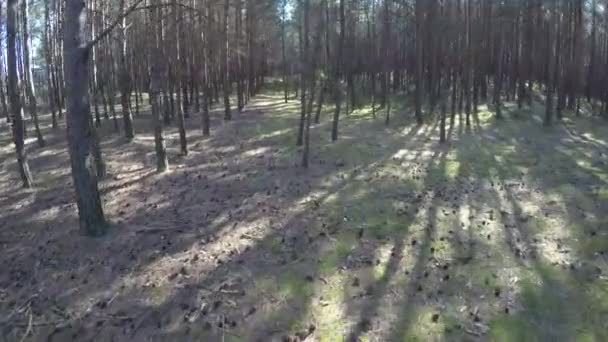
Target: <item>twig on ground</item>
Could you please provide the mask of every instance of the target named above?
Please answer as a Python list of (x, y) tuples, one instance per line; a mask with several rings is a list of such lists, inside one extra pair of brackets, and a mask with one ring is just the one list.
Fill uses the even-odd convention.
[(23, 312), (27, 306), (29, 308), (32, 300), (38, 297), (38, 294), (35, 294), (31, 296), (20, 305), (4, 319), (0, 320), (0, 326), (4, 325), (8, 325), (12, 321), (15, 316)]
[(23, 342), (30, 333), (32, 329), (32, 324), (33, 318), (31, 310), (31, 301), (30, 304), (28, 306), (28, 310), (27, 310), (29, 314), (28, 324), (26, 330), (24, 334), (20, 340), (20, 342)]
[[(59, 319), (57, 320), (44, 321), (36, 322), (31, 322), (31, 327), (50, 326), (59, 326), (61, 322), (62, 323), (66, 323), (64, 322), (72, 320), (70, 319)], [(14, 323), (13, 325), (17, 327), (21, 327), (29, 325), (30, 323)]]

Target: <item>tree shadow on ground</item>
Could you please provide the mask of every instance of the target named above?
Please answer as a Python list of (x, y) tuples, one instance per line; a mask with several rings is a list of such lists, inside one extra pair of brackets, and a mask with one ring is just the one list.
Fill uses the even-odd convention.
[[(245, 135), (235, 140), (222, 136), (222, 130), (230, 131), (238, 120), (219, 129), (213, 138), (194, 144), (191, 155), (175, 165), (172, 171), (158, 175), (150, 172), (150, 162), (137, 158), (150, 153), (152, 146), (141, 143), (144, 139), (126, 145), (114, 137), (103, 145), (113, 176), (101, 184), (106, 211), (114, 224), (108, 237), (93, 240), (76, 235), (75, 210), (69, 189), (69, 175), (34, 192), (45, 201), (36, 200), (1, 218), (11, 223), (3, 229), (3, 236), (13, 236), (16, 227), (29, 237), (13, 241), (2, 255), (12, 265), (2, 276), (1, 283), (9, 295), (3, 311), (13, 312), (26, 302), (36, 325), (35, 339), (52, 336), (51, 340), (106, 338), (118, 333), (136, 336), (170, 336), (171, 329), (148, 330), (148, 315), (141, 312), (157, 312), (159, 316), (175, 318), (173, 310), (187, 311), (202, 302), (191, 301), (188, 308), (177, 303), (194, 292), (222, 282), (237, 268), (251, 269), (261, 277), (275, 274), (276, 261), (284, 261), (285, 253), (268, 253), (279, 240), (281, 245), (290, 233), (299, 239), (314, 214), (306, 205), (302, 213), (296, 212), (300, 201), (318, 188), (324, 188), (327, 197), (340, 188), (319, 184), (350, 168), (349, 161), (330, 162), (320, 161), (305, 172), (292, 166), (294, 156), (289, 154), (249, 153), (252, 149), (239, 143), (255, 137)], [(364, 167), (391, 154), (389, 149), (359, 161), (358, 167)], [(9, 340), (17, 336), (24, 326), (19, 322), (3, 335)], [(273, 147), (276, 141), (271, 138), (251, 146), (256, 149)], [(231, 289), (214, 288), (210, 296), (232, 295)], [(64, 163), (65, 159), (43, 157), (42, 163)], [(347, 148), (352, 141), (347, 139), (334, 145), (336, 149)], [(317, 148), (322, 148), (329, 140), (318, 138)], [(306, 252), (314, 260), (314, 247)], [(294, 291), (298, 292), (298, 282), (294, 282)], [(242, 285), (251, 284), (251, 276)], [(293, 269), (298, 278), (303, 275)], [(261, 235), (252, 240), (250, 235)], [(256, 298), (245, 298), (254, 302)]]
[[(298, 120), (297, 100), (283, 105), (281, 94), (262, 95), (232, 122), (222, 124), (220, 110), (213, 113), (213, 136), (202, 140), (194, 114), (189, 120), (190, 156), (172, 158), (172, 171), (154, 175), (153, 142), (148, 130), (149, 118), (143, 115), (135, 120), (142, 134), (127, 145), (115, 134), (103, 144), (112, 176), (100, 186), (113, 227), (109, 236), (94, 240), (75, 235), (77, 223), (67, 172), (55, 175), (51, 184), (32, 192), (19, 191), (12, 185), (2, 186), (0, 241), (10, 241), (2, 245), (2, 261), (10, 267), (0, 275), (3, 312), (20, 314), (10, 329), (3, 329), (5, 341), (21, 338), (31, 312), (35, 325), (33, 340), (257, 340), (264, 341), (311, 334), (320, 340), (375, 338), (386, 340), (484, 338), (488, 336), (504, 340), (563, 336), (605, 338), (605, 285), (592, 273), (550, 268), (552, 255), (538, 235), (544, 224), (534, 216), (548, 208), (530, 209), (522, 205), (548, 193), (564, 201), (559, 213), (571, 223), (581, 223), (577, 204), (593, 222), (594, 237), (604, 238), (599, 221), (607, 200), (591, 205), (600, 192), (573, 192), (562, 184), (573, 176), (590, 186), (606, 187), (606, 180), (587, 151), (604, 147), (600, 135), (593, 135), (593, 145), (583, 139), (573, 140), (559, 129), (541, 134), (534, 121), (508, 120), (497, 125), (481, 116), (478, 130), (462, 135), (462, 123), (453, 130), (449, 147), (437, 147), (437, 124), (418, 127), (397, 114), (398, 128), (385, 128), (381, 120), (373, 121), (364, 109), (343, 119), (341, 140), (332, 144), (328, 138), (329, 116), (313, 129), (312, 167), (306, 171), (299, 169), (299, 149), (291, 145)], [(574, 244), (579, 232), (572, 231), (572, 241), (562, 237), (562, 245), (570, 246), (572, 258), (562, 258), (579, 270), (605, 259), (585, 252), (586, 246)], [(33, 150), (32, 159), (44, 164), (63, 165), (65, 156), (53, 144), (54, 158)], [(175, 127), (168, 127), (169, 151), (175, 156)], [(564, 299), (582, 304), (566, 308)], [(576, 322), (567, 328), (565, 317)]]

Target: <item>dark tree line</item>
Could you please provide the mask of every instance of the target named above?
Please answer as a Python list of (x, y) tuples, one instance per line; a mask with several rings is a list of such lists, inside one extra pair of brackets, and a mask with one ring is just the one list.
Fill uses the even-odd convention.
[[(238, 112), (259, 91), (269, 70), (270, 42), (279, 37), (274, 28), (279, 22), (274, 1), (234, 0), (208, 1), (126, 0), (107, 1), (103, 0), (54, 0), (35, 2), (28, 0), (12, 0), (6, 4), (5, 26), (7, 34), (6, 49), (2, 55), (2, 85), (1, 98), (3, 114), (12, 125), (18, 164), (24, 187), (32, 187), (34, 177), (29, 169), (25, 139), (30, 129), (26, 127), (25, 112), (31, 116), (39, 146), (44, 147), (44, 138), (39, 126), (37, 97), (33, 83), (28, 18), (44, 28), (39, 38), (46, 81), (44, 85), (45, 102), (51, 115), (51, 127), (57, 129), (65, 111), (69, 152), (82, 233), (101, 236), (107, 229), (97, 183), (106, 173), (97, 130), (106, 121), (129, 142), (136, 136), (133, 118), (142, 115), (142, 107), (149, 103), (153, 117), (158, 172), (169, 168), (163, 132), (165, 125), (177, 125), (179, 132), (181, 154), (189, 153), (184, 120), (194, 114), (199, 115), (203, 137), (211, 134), (209, 111), (213, 104), (224, 107), (226, 121), (232, 118), (231, 96), (236, 96)], [(34, 4), (37, 12), (27, 8)]]
[[(306, 97), (314, 96), (316, 88), (327, 89), (321, 81), (311, 84), (311, 73), (324, 71), (330, 75), (335, 108), (332, 138), (336, 141), (341, 111), (349, 113), (371, 97), (372, 113), (376, 115), (376, 98), (379, 98), (379, 109), (384, 107), (386, 124), (390, 122), (390, 94), (397, 92), (411, 93), (414, 99), (413, 115), (418, 124), (439, 118), (441, 141), (445, 141), (445, 127), (448, 116), (452, 121), (457, 113), (464, 114), (466, 126), (470, 128), (472, 115), (476, 114), (481, 103), (489, 103), (498, 119), (502, 118), (503, 101), (516, 101), (519, 108), (531, 104), (535, 94), (542, 93), (545, 99), (545, 125), (561, 119), (566, 109), (580, 116), (582, 98), (592, 104), (596, 115), (608, 116), (608, 90), (605, 86), (608, 64), (608, 11), (603, 10), (608, 2), (599, 0), (521, 0), (517, 1), (483, 0), (445, 0), (387, 1), (342, 0), (328, 3), (320, 1), (297, 1), (296, 14), (291, 20), (300, 32), (304, 26), (303, 41), (321, 39), (329, 47), (323, 65), (315, 64), (315, 70), (309, 70), (316, 61), (306, 49), (306, 44), (300, 44), (302, 121), (300, 135), (310, 108), (305, 108)], [(323, 25), (324, 13), (328, 13), (324, 28), (325, 34), (318, 35), (305, 27), (309, 16), (314, 21), (307, 26)]]

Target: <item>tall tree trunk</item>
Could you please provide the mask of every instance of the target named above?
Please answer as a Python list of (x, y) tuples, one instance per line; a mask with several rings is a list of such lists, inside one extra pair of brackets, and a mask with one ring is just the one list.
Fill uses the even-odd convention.
[[(212, 97), (210, 84), (211, 80), (210, 72), (211, 54), (211, 43), (209, 35), (211, 31), (211, 25), (210, 20), (207, 20), (205, 25), (206, 29), (202, 32), (203, 53), (202, 79), (203, 85), (203, 110), (201, 114), (201, 123), (202, 133), (204, 137), (208, 137), (210, 134), (210, 126), (209, 109)], [(211, 6), (208, 2), (205, 6), (205, 17), (210, 17), (210, 8)]]
[[(182, 21), (181, 8), (176, 3), (174, 6), (175, 24), (176, 22), (175, 32), (176, 54), (177, 64), (175, 68), (176, 72), (176, 85), (177, 107), (176, 106), (178, 121), (178, 126), (180, 141), (180, 153), (184, 156), (188, 154), (187, 140), (186, 136), (184, 112), (181, 101), (180, 91), (181, 92), (184, 75), (184, 67), (186, 64), (181, 60), (185, 58), (185, 56), (183, 56), (181, 40), (183, 35), (182, 32)], [(185, 103), (188, 100), (183, 99)]]
[(334, 112), (332, 126), (332, 141), (336, 141), (338, 138), (338, 130), (342, 96), (341, 82), (342, 70), (342, 57), (344, 48), (345, 26), (344, 0), (339, 0), (339, 21), (340, 31), (338, 41), (338, 48), (335, 61), (334, 74), (332, 80), (334, 85), (333, 87), (335, 107)]
[(385, 1), (384, 7), (385, 11), (384, 16), (383, 49), (385, 53), (383, 66), (384, 72), (383, 96), (386, 107), (385, 125), (389, 126), (390, 120), (390, 115), (391, 105), (389, 84), (390, 82), (391, 56), (392, 58), (390, 47), (391, 32), (390, 21), (390, 1)]
[[(132, 141), (134, 137), (134, 132), (132, 115), (130, 107), (130, 100), (132, 88), (131, 85), (131, 79), (127, 63), (127, 27), (126, 16), (122, 18), (120, 29), (120, 71), (120, 75), (119, 79), (121, 96), (121, 105), (126, 141)], [(120, 0), (120, 14), (125, 10), (125, 0)]]
[[(156, 22), (157, 28), (151, 28), (148, 32), (152, 32), (154, 38), (153, 42), (152, 53), (150, 57), (150, 85), (151, 109), (153, 118), (154, 128), (155, 147), (157, 164), (157, 172), (163, 172), (167, 170), (169, 166), (166, 149), (163, 128), (163, 123), (161, 119), (161, 106), (160, 102), (161, 84), (160, 80), (162, 64), (161, 59), (161, 47), (162, 31), (160, 17), (160, 9), (154, 7), (150, 9), (152, 21), (151, 26)], [(153, 5), (158, 6), (160, 0), (155, 0)]]
[(255, 38), (257, 33), (256, 20), (256, 4), (257, 0), (247, 0), (247, 22), (248, 26), (247, 30), (248, 38), (248, 55), (249, 59), (248, 68), (248, 96), (255, 96), (257, 89), (256, 80), (255, 76), (256, 72), (257, 50), (255, 42)]
[(547, 68), (547, 80), (545, 97), (546, 95), (544, 125), (549, 126), (552, 124), (554, 108), (553, 100), (555, 85), (555, 75), (554, 71), (557, 60), (557, 38), (554, 42), (554, 36), (553, 32), (559, 24), (557, 8), (557, 5), (553, 5), (551, 16), (551, 21), (547, 30), (548, 57), (549, 61)]
[[(299, 70), (300, 74), (300, 86), (301, 90), (300, 97), (300, 117), (298, 133), (296, 144), (301, 147), (304, 143), (304, 136), (306, 116), (306, 107), (307, 85), (307, 74), (306, 43), (304, 42), (308, 40), (308, 19), (304, 10), (302, 14), (303, 18), (300, 21), (298, 33), (299, 38), (300, 62)], [(299, 0), (300, 7), (302, 0)], [(306, 2), (305, 4), (302, 6), (306, 6)]]
[(223, 22), (222, 25), (223, 34), (222, 35), (223, 39), (222, 54), (222, 69), (223, 91), (224, 106), (225, 108), (224, 120), (228, 121), (232, 119), (230, 102), (231, 84), (229, 68), (229, 41), (228, 28), (229, 24), (228, 20), (229, 10), (229, 0), (224, 0)]
[(285, 45), (285, 41), (286, 29), (285, 29), (287, 17), (286, 9), (287, 5), (287, 0), (281, 0), (281, 40), (282, 62), (282, 77), (284, 93), (284, 102), (287, 103), (288, 101), (288, 91), (287, 72), (286, 49)]
[(586, 87), (585, 91), (588, 102), (591, 102), (592, 92), (593, 87), (595, 83), (594, 81), (595, 79), (596, 44), (597, 26), (597, 0), (592, 0), (591, 5), (592, 18), (591, 27), (591, 33), (589, 39), (590, 41), (589, 62)]
[(88, 87), (89, 79), (89, 62), (90, 48), (85, 41), (86, 33), (86, 10), (85, 3), (81, 0), (66, 0), (66, 6), (64, 34), (64, 66), (68, 97), (67, 106), (67, 134), (73, 181), (75, 188), (77, 205), (79, 214), (80, 228), (82, 233), (91, 236), (103, 235), (107, 231), (108, 225), (105, 219), (102, 207), (98, 185), (97, 175), (91, 152), (93, 143), (92, 120), (90, 114), (90, 103)]
[(38, 114), (37, 101), (34, 88), (32, 71), (31, 69), (29, 36), (28, 17), (29, 16), (28, 9), (28, 0), (21, 0), (21, 7), (22, 29), (23, 39), (22, 43), (23, 53), (23, 61), (24, 73), (23, 78), (26, 84), (24, 84), (29, 104), (29, 108), (32, 119), (33, 118), (38, 145), (44, 148), (45, 142), (40, 127)]
[(466, 57), (464, 81), (465, 109), (465, 123), (467, 128), (470, 128), (471, 124), (470, 118), (471, 110), (471, 79), (475, 78), (475, 74), (473, 65), (474, 61), (473, 51), (472, 28), (472, 7), (471, 3), (473, 0), (466, 0), (466, 37), (467, 41), (466, 46)]
[(107, 77), (107, 87), (105, 87), (106, 91), (106, 95), (108, 99), (107, 101), (109, 105), (110, 111), (112, 118), (115, 132), (119, 132), (119, 124), (115, 106), (115, 93), (116, 95), (115, 87), (116, 83), (115, 81), (114, 54), (111, 48), (109, 48), (109, 74)]
[[(2, 115), (6, 118), (6, 122), (9, 123), (11, 122), (11, 114), (9, 110), (7, 100), (7, 95), (4, 93), (7, 89), (5, 82), (5, 77), (4, 58), (2, 53), (2, 49), (0, 49), (0, 102), (2, 111)], [(2, 39), (2, 35), (0, 35), (0, 46), (3, 46)], [(2, 17), (2, 6), (0, 6), (0, 17)]]
[(416, 59), (415, 82), (415, 115), (418, 126), (423, 123), (422, 110), (421, 108), (422, 104), (422, 87), (423, 55), (423, 38), (422, 27), (423, 15), (422, 2), (425, 0), (416, 0), (415, 6), (416, 34), (416, 39), (415, 43), (416, 47)]
[(44, 13), (45, 21), (43, 42), (44, 52), (46, 64), (45, 68), (47, 79), (47, 91), (48, 105), (51, 112), (52, 128), (54, 129), (58, 128), (57, 116), (55, 106), (54, 93), (52, 77), (52, 51), (51, 46), (50, 27), (51, 23), (50, 18), (50, 14), (48, 1), (44, 1)]
[(24, 143), (24, 122), (21, 99), (18, 93), (19, 89), (17, 67), (16, 35), (17, 31), (17, 14), (18, 0), (8, 0), (7, 5), (7, 28), (7, 60), (8, 82), (8, 95), (12, 117), (12, 124), (13, 138), (16, 149), (16, 153), (19, 171), (24, 189), (34, 186), (28, 162), (27, 153)]
[(576, 115), (580, 117), (580, 98), (582, 90), (583, 66), (583, 53), (582, 49), (584, 38), (584, 16), (583, 14), (584, 0), (576, 0), (575, 11), (575, 22), (576, 30), (575, 28), (574, 59), (574, 82), (573, 91), (576, 104)]
[(312, 51), (310, 51), (309, 42), (309, 30), (310, 22), (309, 18), (310, 14), (310, 0), (304, 0), (304, 36), (303, 67), (305, 70), (305, 77), (309, 80), (307, 82), (310, 86), (309, 103), (305, 110), (306, 117), (305, 118), (304, 147), (302, 157), (302, 167), (308, 168), (309, 164), (310, 138), (310, 133), (312, 105), (314, 100), (314, 92), (316, 80), (315, 79), (315, 72), (317, 51), (320, 46), (320, 27), (315, 38), (315, 45)]
[(503, 31), (503, 27), (502, 22), (500, 22), (498, 32), (497, 30), (498, 38), (497, 43), (498, 45), (496, 53), (496, 65), (494, 77), (494, 91), (493, 102), (494, 102), (496, 118), (498, 119), (502, 119), (502, 109), (501, 96), (503, 76), (502, 74), (503, 70)]
[[(436, 53), (438, 54), (438, 89), (440, 105), (440, 143), (444, 143), (447, 141), (446, 136), (446, 122), (447, 100), (447, 95), (449, 87), (449, 76), (450, 74), (447, 65), (447, 59), (445, 56), (445, 48), (444, 44), (450, 44), (448, 43), (445, 35), (449, 35), (447, 24), (445, 22), (438, 25), (438, 32), (440, 32), (437, 39), (437, 49)], [(446, 5), (442, 1), (440, 12), (445, 17)]]
[(242, 72), (242, 55), (241, 51), (242, 29), (242, 0), (236, 0), (235, 12), (235, 25), (236, 35), (235, 33), (236, 40), (235, 44), (236, 50), (236, 73), (235, 71), (237, 86), (237, 107), (239, 112), (243, 111), (244, 105), (243, 87)]

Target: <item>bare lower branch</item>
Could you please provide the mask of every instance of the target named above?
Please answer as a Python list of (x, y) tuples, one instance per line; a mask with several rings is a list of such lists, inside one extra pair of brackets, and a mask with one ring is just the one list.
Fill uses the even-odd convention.
[(120, 22), (123, 19), (136, 9), (139, 4), (143, 2), (143, 0), (137, 0), (126, 9), (123, 13), (119, 14), (111, 24), (102, 31), (91, 41), (87, 44), (87, 48), (91, 48), (112, 31)]

